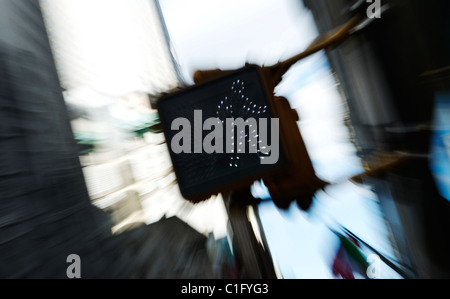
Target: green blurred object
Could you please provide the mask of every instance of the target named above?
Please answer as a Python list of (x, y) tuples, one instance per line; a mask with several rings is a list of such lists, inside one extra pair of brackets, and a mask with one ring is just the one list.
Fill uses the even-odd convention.
[(162, 129), (159, 116), (156, 112), (155, 114), (143, 115), (138, 119), (132, 122), (122, 122), (122, 128), (128, 132), (132, 132), (138, 137), (142, 138), (144, 134), (149, 132), (152, 133), (162, 133)]
[(356, 262), (359, 267), (363, 269), (367, 269), (368, 265), (366, 258), (355, 244), (346, 237), (341, 234), (337, 233), (343, 247), (354, 262)]
[(82, 155), (86, 155), (95, 151), (95, 144), (103, 140), (105, 140), (105, 136), (101, 134), (97, 133), (77, 132), (73, 134), (76, 141), (78, 145), (79, 149), (79, 154)]
[[(144, 134), (149, 133), (162, 133), (162, 129), (158, 113), (153, 113), (155, 114), (143, 115), (138, 119), (131, 122), (121, 121), (120, 126), (124, 131), (128, 132), (133, 133), (135, 137), (143, 138)], [(74, 137), (79, 147), (79, 155), (86, 155), (90, 153), (95, 152), (95, 145), (106, 140), (107, 138), (106, 134), (87, 132), (74, 132)]]

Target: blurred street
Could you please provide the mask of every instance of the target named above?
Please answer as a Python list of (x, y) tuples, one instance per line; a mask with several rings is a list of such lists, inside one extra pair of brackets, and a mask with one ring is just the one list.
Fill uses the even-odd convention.
[[(311, 0), (25, 0), (0, 2), (0, 278), (69, 278), (70, 254), (81, 258), (81, 278), (210, 279), (433, 279), (450, 277), (449, 241), (450, 225), (450, 3), (444, 0)], [(265, 168), (253, 165), (250, 156), (193, 153), (177, 156), (172, 147), (169, 116), (175, 119), (210, 109), (220, 119), (221, 108), (229, 118), (250, 118), (233, 104), (245, 112), (249, 101), (251, 108), (280, 119), (281, 152), (278, 164)], [(220, 90), (231, 78), (256, 68), (258, 76), (239, 91), (239, 97), (228, 102), (228, 90)], [(196, 194), (197, 198), (185, 198), (184, 186)], [(228, 169), (220, 159), (234, 160)], [(251, 134), (242, 129), (244, 141)], [(258, 133), (255, 146), (260, 146)]]

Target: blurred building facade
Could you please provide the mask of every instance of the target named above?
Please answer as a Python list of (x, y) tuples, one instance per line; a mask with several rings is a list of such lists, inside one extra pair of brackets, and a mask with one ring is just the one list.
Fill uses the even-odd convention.
[[(137, 1), (103, 0), (98, 1), (42, 0), (41, 5), (66, 103), (72, 114), (71, 124), (80, 150), (80, 157), (87, 186), (92, 202), (97, 206), (111, 214), (114, 222), (113, 232), (118, 232), (137, 223), (154, 223), (162, 217), (178, 216), (203, 234), (213, 232), (220, 237), (226, 236), (226, 213), (219, 197), (195, 207), (184, 200), (179, 192), (164, 137), (158, 126), (159, 122), (158, 113), (150, 106), (151, 98), (183, 84), (178, 65), (165, 25), (158, 1), (141, 0)], [(208, 210), (215, 211), (212, 215)]]
[(128, 2), (115, 0), (111, 1), (102, 0), (93, 2), (85, 0), (77, 1), (62, 1), (42, 0), (41, 3), (52, 47), (55, 53), (55, 58), (60, 77), (62, 87), (67, 90), (88, 87), (104, 94), (113, 95), (123, 95), (127, 93), (139, 91), (154, 94), (164, 92), (179, 85), (177, 64), (170, 48), (170, 42), (164, 28), (164, 24), (161, 18), (158, 1), (147, 1), (143, 0)]
[[(165, 90), (177, 84), (176, 75), (167, 50), (161, 50), (166, 41), (158, 41), (152, 64), (135, 62), (143, 70), (153, 69), (150, 75), (137, 72), (150, 85), (102, 89), (102, 85), (89, 85), (97, 78), (106, 78), (108, 70), (97, 67), (90, 69), (89, 61), (83, 60), (91, 58), (94, 65), (98, 57), (83, 56), (81, 61), (76, 59), (83, 51), (73, 39), (68, 40), (54, 32), (48, 37), (47, 32), (57, 31), (65, 24), (56, 24), (58, 20), (43, 17), (40, 4), (47, 9), (55, 8), (55, 18), (62, 16), (68, 20), (74, 20), (64, 12), (62, 1), (2, 1), (0, 3), (0, 103), (1, 181), (0, 228), (2, 232), (0, 255), (0, 278), (67, 278), (68, 256), (75, 253), (81, 257), (81, 278), (181, 278), (185, 277), (206, 278), (212, 275), (210, 263), (206, 251), (206, 234), (214, 232), (214, 216), (210, 217), (209, 226), (197, 221), (196, 230), (175, 215), (179, 214), (186, 219), (199, 219), (180, 207), (185, 203), (176, 192), (175, 178), (170, 173), (170, 161), (164, 159), (167, 150), (160, 135), (141, 129), (152, 124), (154, 113), (149, 107), (147, 93)], [(149, 13), (139, 19), (152, 29), (160, 27), (147, 23), (158, 19), (146, 1), (139, 1), (143, 7), (133, 7)], [(133, 116), (123, 121), (113, 119), (109, 113), (122, 108)], [(85, 143), (92, 139), (94, 151), (80, 152), (80, 140)], [(117, 149), (107, 142), (119, 135), (128, 137), (116, 143), (123, 145)], [(87, 7), (78, 7), (74, 12), (92, 13)], [(89, 134), (88, 138), (74, 139), (78, 134)], [(93, 133), (104, 134), (101, 138), (92, 138)], [(152, 198), (145, 201), (141, 196), (150, 194)], [(131, 123), (131, 128), (116, 129)], [(73, 48), (69, 45), (64, 42), (74, 41)], [(95, 132), (82, 130), (93, 127)], [(131, 76), (119, 72), (118, 76)], [(141, 36), (148, 43), (149, 37)], [(157, 157), (157, 162), (148, 161)], [(89, 152), (99, 154), (89, 156)]]
[(86, 256), (86, 276), (103, 276), (114, 277), (118, 273), (113, 269), (108, 269), (108, 264), (115, 259), (102, 242), (109, 238), (108, 221), (100, 212), (91, 205), (82, 172), (66, 109), (38, 1), (0, 1), (1, 29), (0, 28), (1, 76), (1, 151), (1, 221), (2, 234), (0, 260), (0, 276), (6, 278), (21, 278), (65, 277), (67, 265), (66, 260), (68, 255), (75, 253)]
[[(383, 177), (369, 179), (366, 183), (374, 187), (378, 195), (383, 213), (388, 223), (398, 260), (405, 266), (405, 270), (410, 277), (429, 278), (449, 277), (450, 261), (447, 254), (450, 244), (445, 236), (449, 233), (450, 226), (449, 219), (450, 208), (447, 200), (438, 192), (436, 183), (430, 171), (430, 157), (429, 150), (436, 96), (440, 93), (449, 91), (447, 67), (450, 63), (448, 21), (449, 2), (436, 0), (432, 1), (381, 1), (385, 10), (380, 21), (371, 22), (364, 29), (342, 45), (327, 51), (327, 56), (339, 82), (349, 107), (351, 124), (355, 132), (354, 141), (363, 160), (370, 166), (380, 163), (382, 159), (369, 162), (370, 158), (382, 151), (400, 154), (409, 159), (405, 166), (388, 170)], [(355, 1), (304, 0), (305, 5), (313, 12), (319, 30), (322, 34), (344, 23)]]
[[(149, 105), (148, 94), (164, 92), (180, 84), (175, 58), (166, 35), (157, 1), (102, 1), (42, 0), (12, 1), (0, 0), (0, 162), (1, 168), (0, 191), (2, 195), (0, 206), (0, 277), (66, 278), (67, 255), (77, 254), (82, 258), (83, 278), (99, 277), (106, 278), (203, 278), (213, 276), (210, 261), (206, 258), (206, 235), (212, 232), (220, 237), (226, 234), (226, 220), (222, 199), (218, 197), (194, 207), (181, 198), (155, 112)], [(368, 179), (365, 183), (374, 188), (387, 221), (400, 266), (409, 277), (449, 277), (450, 262), (447, 256), (450, 245), (447, 237), (450, 230), (448, 201), (440, 194), (429, 168), (428, 154), (431, 132), (425, 128), (431, 123), (436, 92), (448, 91), (448, 72), (449, 58), (447, 2), (435, 1), (386, 1), (391, 7), (382, 22), (371, 25), (362, 33), (326, 54), (349, 106), (355, 143), (363, 160), (370, 165), (367, 158), (381, 150), (399, 152), (411, 159), (407, 166), (389, 170), (381, 177)], [(255, 273), (246, 273), (253, 277), (277, 277), (264, 236), (255, 234), (255, 227), (262, 231), (260, 223), (250, 223), (248, 215), (254, 208), (227, 206), (230, 215), (236, 216), (235, 227), (241, 257)], [(353, 2), (341, 0), (304, 0), (305, 4), (313, 11), (320, 32), (325, 32), (345, 22), (345, 13)], [(133, 23), (126, 22), (127, 17), (133, 16)]]

